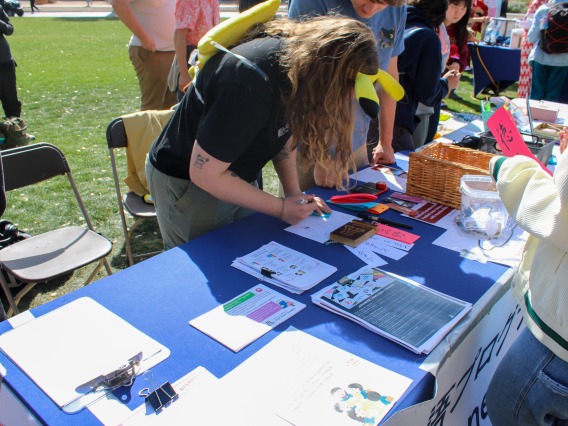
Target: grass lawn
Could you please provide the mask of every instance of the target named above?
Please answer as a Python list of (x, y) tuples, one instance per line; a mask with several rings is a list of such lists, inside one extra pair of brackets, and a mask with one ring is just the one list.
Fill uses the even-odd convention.
[[(127, 47), (130, 32), (116, 19), (82, 19), (22, 18), (15, 17), (10, 20), (15, 28), (14, 34), (7, 38), (18, 65), (17, 74), (19, 95), (23, 105), (23, 117), (28, 125), (28, 132), (35, 135), (38, 142), (49, 142), (59, 147), (65, 153), (96, 230), (108, 237), (115, 244), (109, 261), (115, 272), (128, 266), (124, 254), (124, 245), (105, 136), (106, 126), (115, 117), (135, 111), (139, 106), (139, 90), (135, 74), (129, 60)], [(14, 191), (8, 194), (7, 208), (3, 216), (31, 234), (37, 234), (66, 223), (80, 223), (82, 219), (73, 200), (61, 196), (66, 179), (62, 178), (36, 188)], [(86, 267), (70, 276), (45, 284), (40, 284), (19, 303), (22, 310), (41, 304), (81, 287), (92, 268)], [(447, 100), (448, 110), (478, 113), (479, 100), (472, 97), (472, 73), (465, 73), (457, 93), (462, 97), (459, 101)], [(139, 252), (159, 249), (162, 245), (156, 222), (148, 222), (139, 228), (134, 240), (135, 248)], [(270, 164), (265, 172), (265, 190), (277, 193), (277, 180)], [(515, 98), (516, 89), (516, 85), (501, 94)], [(96, 279), (104, 277), (106, 273), (100, 272)]]

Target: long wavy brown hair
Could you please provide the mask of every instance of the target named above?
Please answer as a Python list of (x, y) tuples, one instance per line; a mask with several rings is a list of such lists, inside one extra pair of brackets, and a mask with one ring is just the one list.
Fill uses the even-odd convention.
[(259, 26), (252, 31), (257, 34), (261, 33), (282, 37), (284, 41), (279, 63), (286, 71), (291, 84), (291, 91), (285, 94), (286, 121), (291, 130), (297, 148), (304, 161), (318, 164), (325, 167), (325, 159), (333, 157), (335, 170), (342, 181), (348, 180), (348, 170), (354, 167), (352, 148), (353, 119), (352, 102), (354, 95), (354, 82), (357, 72), (375, 74), (378, 70), (378, 62), (375, 37), (367, 26), (357, 20), (336, 15), (299, 20), (278, 19)]

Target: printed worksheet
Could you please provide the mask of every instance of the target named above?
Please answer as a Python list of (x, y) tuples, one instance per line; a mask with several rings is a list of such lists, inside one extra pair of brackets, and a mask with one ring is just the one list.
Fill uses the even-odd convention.
[(294, 328), (290, 327), (287, 331), (282, 333), (268, 344), (220, 380), (223, 385), (225, 398), (245, 394), (254, 399), (256, 405), (270, 410), (283, 419), (295, 425), (316, 425), (353, 426), (359, 424), (375, 425), (380, 422), (406, 390), (412, 382), (409, 378), (370, 362)]
[(237, 352), (292, 316), (304, 309), (305, 305), (279, 293), (263, 285), (259, 284), (224, 304), (190, 321), (189, 324), (218, 341), (235, 352)]
[(382, 336), (392, 340), (417, 353), (429, 353), (449, 331), (471, 308), (471, 304), (436, 291), (411, 280), (384, 271), (377, 268), (363, 267), (312, 295), (312, 302), (321, 307), (351, 320)]
[(266, 282), (283, 288), (294, 293), (300, 293), (313, 287), (337, 271), (337, 268), (305, 254), (272, 241), (253, 252), (237, 258), (232, 262), (231, 266), (250, 274)]

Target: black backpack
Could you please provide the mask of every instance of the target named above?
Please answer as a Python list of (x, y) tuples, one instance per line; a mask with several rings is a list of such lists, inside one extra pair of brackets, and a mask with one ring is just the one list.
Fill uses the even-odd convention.
[(541, 35), (540, 46), (545, 52), (550, 54), (561, 53), (568, 53), (568, 2), (563, 2), (549, 6), (546, 21), (546, 28), (541, 30)]
[(13, 244), (17, 242), (31, 237), (31, 235), (27, 233), (21, 231), (11, 222), (7, 220), (0, 220), (0, 248), (3, 248), (9, 245)]

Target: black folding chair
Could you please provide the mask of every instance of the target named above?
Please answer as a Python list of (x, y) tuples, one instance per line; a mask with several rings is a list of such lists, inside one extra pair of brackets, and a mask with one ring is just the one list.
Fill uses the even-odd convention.
[[(86, 224), (81, 226), (67, 224), (67, 218), (61, 217), (62, 226), (46, 232), (14, 243), (0, 250), (0, 268), (5, 273), (0, 273), (0, 284), (10, 306), (7, 315), (20, 313), (17, 306), (22, 297), (26, 294), (38, 283), (45, 282), (64, 275), (96, 261), (97, 265), (85, 282), (85, 285), (91, 282), (103, 265), (108, 274), (113, 274), (106, 258), (112, 248), (112, 243), (93, 229), (92, 223), (76, 185), (64, 154), (55, 145), (40, 143), (2, 151), (1, 156), (4, 175), (5, 192), (33, 185), (60, 176), (66, 176), (77, 203)], [(10, 289), (22, 287), (14, 297)], [(54, 211), (52, 217), (59, 217), (59, 213)], [(47, 210), (39, 214), (50, 214)]]

